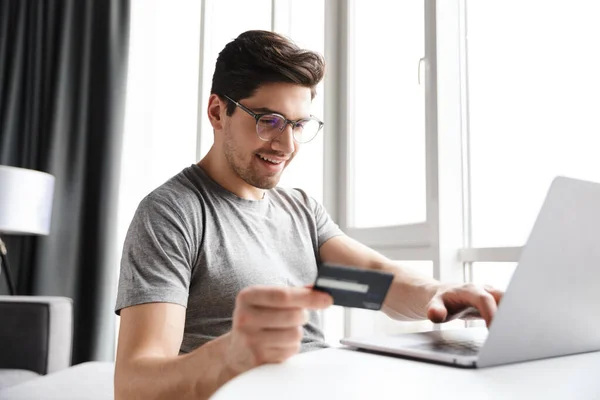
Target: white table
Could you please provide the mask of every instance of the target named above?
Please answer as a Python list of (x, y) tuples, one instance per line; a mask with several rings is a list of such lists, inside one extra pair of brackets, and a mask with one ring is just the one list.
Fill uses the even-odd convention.
[(600, 352), (563, 357), (481, 369), (461, 369), (399, 358), (362, 352), (345, 348), (332, 348), (297, 355), (283, 363), (262, 366), (247, 372), (226, 383), (210, 400), (243, 399), (281, 399), (285, 400), (330, 399), (434, 399), (438, 400), (451, 399), (585, 399), (600, 400)]

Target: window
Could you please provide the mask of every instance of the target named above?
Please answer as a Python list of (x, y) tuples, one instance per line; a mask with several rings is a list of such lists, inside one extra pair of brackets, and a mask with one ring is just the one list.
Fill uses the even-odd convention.
[(419, 61), (424, 55), (424, 7), (422, 1), (394, 2), (384, 0), (354, 1), (353, 26), (354, 49), (350, 49), (354, 105), (351, 113), (353, 140), (351, 147), (351, 186), (350, 197), (352, 204), (350, 212), (349, 226), (360, 228), (378, 227), (422, 222), (426, 221), (425, 160), (425, 111), (424, 88), (419, 81)]
[[(386, 16), (403, 14), (392, 11), (393, 5), (371, 2), (366, 5), (352, 0), (335, 3), (342, 22), (339, 26), (352, 38), (347, 46), (349, 66), (340, 68), (352, 76), (347, 90), (341, 81), (338, 96), (349, 92), (353, 101), (343, 108), (349, 122), (350, 144), (343, 148), (339, 171), (350, 170), (346, 202), (339, 202), (345, 229), (352, 236), (390, 257), (432, 261), (434, 276), (442, 280), (459, 282), (465, 279), (506, 288), (514, 271), (520, 250), (528, 235), (551, 180), (558, 174), (600, 182), (600, 170), (595, 153), (600, 144), (599, 125), (594, 116), (600, 101), (594, 93), (600, 89), (600, 55), (595, 50), (594, 39), (600, 32), (593, 18), (600, 7), (593, 2), (577, 1), (575, 7), (565, 8), (563, 2), (515, 2), (496, 4), (463, 0), (449, 2), (423, 1), (423, 35), (402, 31), (406, 24), (386, 21)], [(378, 81), (361, 70), (361, 61), (386, 60), (387, 52), (368, 58), (369, 46), (360, 44), (361, 29), (376, 31), (377, 27), (361, 28), (361, 19), (375, 20), (391, 32), (386, 43), (393, 42), (402, 54), (397, 64), (410, 57), (410, 47), (403, 48), (402, 39), (410, 34), (412, 45), (423, 47), (425, 85), (424, 98), (424, 159), (409, 178), (422, 183), (424, 190), (420, 191), (401, 175), (406, 171), (398, 161), (385, 159), (380, 164), (388, 171), (383, 188), (376, 184), (375, 175), (364, 160), (379, 154), (366, 142), (366, 126), (378, 124), (365, 118), (361, 126), (360, 113), (371, 105), (365, 100), (377, 96), (376, 108), (387, 101), (386, 92), (362, 84)], [(391, 182), (412, 195), (422, 193), (424, 201), (410, 203), (425, 205), (424, 212), (406, 204), (386, 203)], [(351, 311), (352, 328), (358, 332), (388, 329), (362, 319), (365, 313)], [(393, 133), (389, 128), (385, 136), (390, 148), (411, 147), (410, 143), (394, 143)], [(400, 83), (413, 74), (398, 67)], [(406, 110), (419, 114), (405, 103), (396, 113)], [(400, 216), (397, 208), (410, 211), (407, 218)], [(405, 16), (414, 5), (402, 5)], [(371, 63), (371, 69), (379, 68), (381, 63)], [(380, 216), (369, 215), (375, 207)], [(414, 146), (411, 155), (420, 153)], [(564, 29), (556, 30), (557, 22)]]
[[(405, 259), (433, 276), (435, 251), (431, 244), (431, 235), (426, 160), (427, 151), (426, 100), (426, 77), (430, 72), (425, 64), (428, 15), (431, 26), (431, 12), (422, 1), (408, 3), (383, 1), (365, 2), (349, 0), (326, 2), (326, 55), (329, 65), (325, 111), (333, 140), (325, 156), (334, 158), (337, 162), (325, 164), (333, 170), (324, 170), (331, 184), (325, 187), (326, 204), (344, 231), (350, 236), (380, 252), (391, 259)], [(429, 322), (402, 322), (393, 320), (384, 314), (365, 310), (343, 310), (343, 336), (376, 333), (426, 330), (432, 326)]]
[(520, 249), (513, 246), (524, 246), (553, 177), (563, 175), (600, 182), (600, 166), (594, 150), (600, 147), (600, 125), (594, 116), (600, 102), (595, 94), (600, 88), (597, 72), (600, 67), (600, 55), (595, 49), (595, 38), (600, 32), (594, 18), (600, 10), (600, 5), (592, 1), (578, 0), (565, 7), (563, 2), (530, 1), (524, 2), (508, 1), (501, 4), (464, 0), (468, 49), (464, 58), (468, 65), (468, 118), (470, 145), (471, 242), (472, 248), (486, 248), (469, 268), (474, 282), (489, 283), (501, 288), (506, 288), (515, 269)]
[(489, 284), (502, 290), (506, 290), (518, 263), (514, 262), (501, 263), (497, 262), (475, 262), (472, 266), (472, 282), (480, 284)]
[(600, 75), (600, 53), (596, 50), (600, 29), (596, 18), (600, 13), (600, 3), (582, 0), (566, 2), (540, 0), (521, 2), (512, 0), (501, 2), (469, 1), (467, 10), (468, 54), (473, 230), (473, 245), (477, 247), (522, 246), (526, 240), (552, 179), (558, 174), (600, 182), (600, 162), (596, 151), (600, 148), (600, 122), (596, 115), (600, 105)]

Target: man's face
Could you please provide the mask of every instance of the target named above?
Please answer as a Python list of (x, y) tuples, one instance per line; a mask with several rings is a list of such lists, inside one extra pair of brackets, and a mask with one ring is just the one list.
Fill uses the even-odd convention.
[[(292, 127), (288, 124), (278, 137), (269, 142), (261, 141), (256, 132), (256, 120), (242, 109), (237, 108), (230, 117), (226, 117), (222, 134), (224, 155), (230, 167), (241, 179), (251, 186), (262, 189), (271, 189), (277, 185), (283, 171), (291, 161), (299, 149), (299, 144), (294, 141)], [(251, 98), (237, 100), (243, 105), (256, 113), (266, 113), (271, 112), (283, 115), (289, 120), (297, 120), (310, 116), (311, 94), (310, 88), (284, 83), (274, 83), (261, 86)]]

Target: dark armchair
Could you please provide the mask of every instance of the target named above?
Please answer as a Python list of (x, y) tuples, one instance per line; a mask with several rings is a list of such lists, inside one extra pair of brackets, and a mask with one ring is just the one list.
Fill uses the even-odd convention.
[(26, 296), (0, 296), (0, 390), (69, 367), (71, 363), (73, 320), (72, 302), (70, 298), (60, 297)]

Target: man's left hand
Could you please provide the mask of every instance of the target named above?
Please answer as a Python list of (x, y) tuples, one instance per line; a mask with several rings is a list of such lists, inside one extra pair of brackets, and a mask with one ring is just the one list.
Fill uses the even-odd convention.
[(433, 323), (440, 323), (452, 320), (454, 315), (470, 307), (476, 308), (488, 327), (489, 327), (497, 310), (498, 305), (502, 298), (504, 292), (488, 285), (478, 285), (470, 283), (459, 285), (442, 285), (427, 305), (427, 316)]

